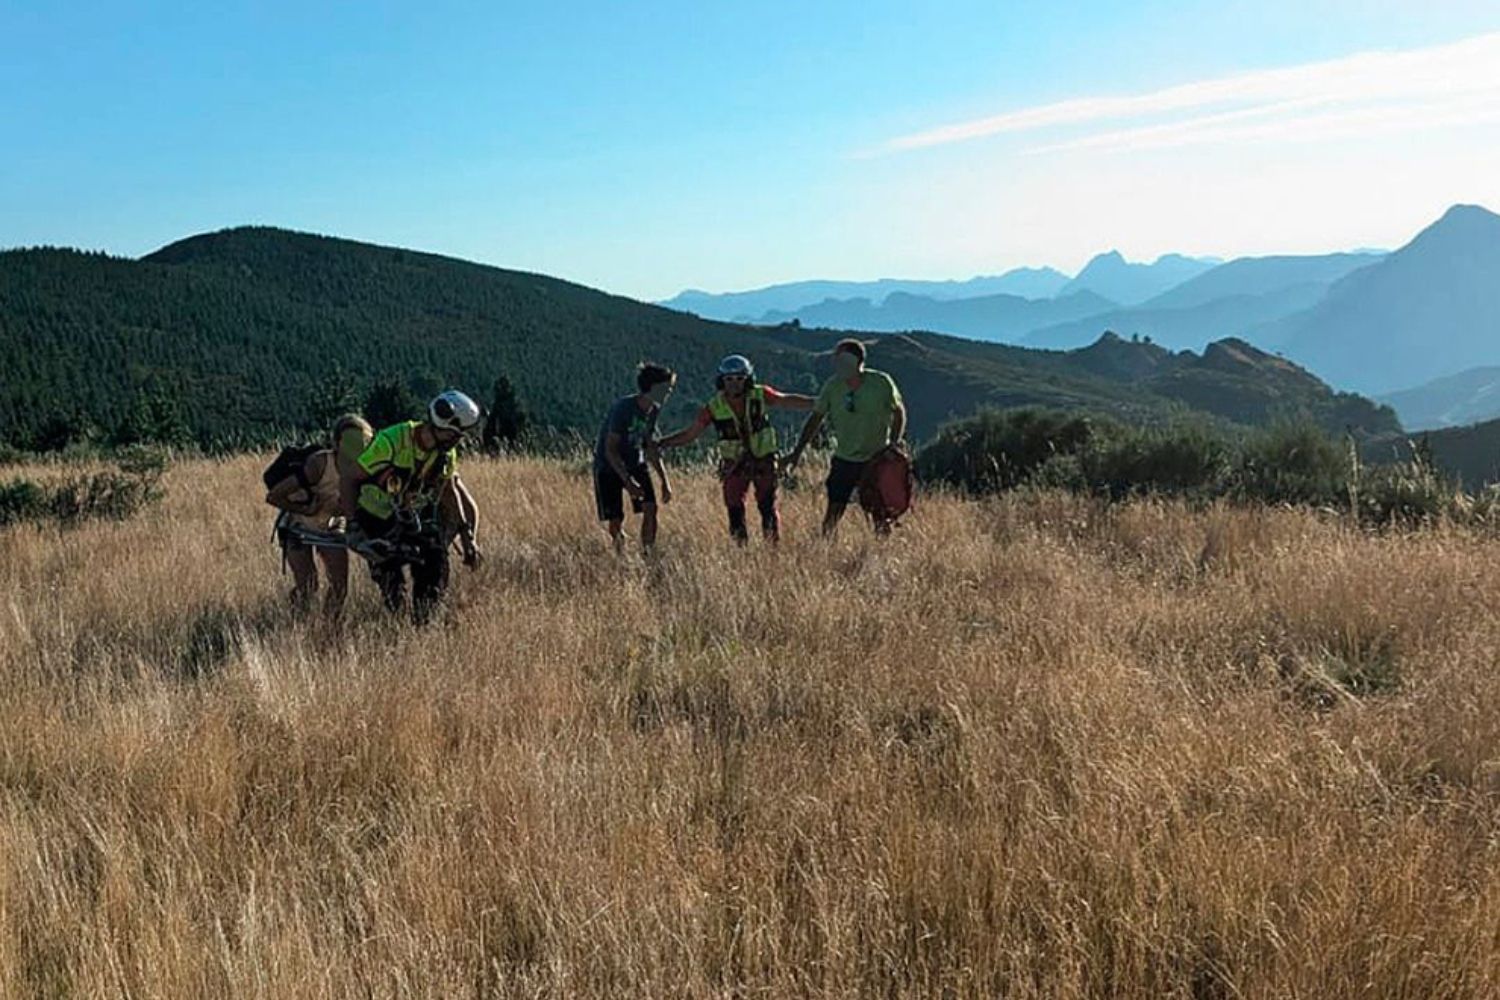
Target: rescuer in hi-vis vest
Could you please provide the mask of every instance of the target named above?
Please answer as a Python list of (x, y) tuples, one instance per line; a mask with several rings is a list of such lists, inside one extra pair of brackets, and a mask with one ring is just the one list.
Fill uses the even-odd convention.
[(753, 486), (764, 536), (774, 542), (779, 534), (779, 513), (777, 509), (778, 445), (776, 431), (770, 420), (769, 410), (811, 411), (815, 401), (811, 396), (782, 392), (756, 381), (753, 364), (743, 355), (729, 355), (719, 363), (715, 381), (718, 391), (710, 398), (691, 425), (658, 441), (661, 448), (684, 446), (700, 437), (710, 426), (717, 430), (721, 477), (731, 536), (742, 544), (748, 541), (746, 497)]

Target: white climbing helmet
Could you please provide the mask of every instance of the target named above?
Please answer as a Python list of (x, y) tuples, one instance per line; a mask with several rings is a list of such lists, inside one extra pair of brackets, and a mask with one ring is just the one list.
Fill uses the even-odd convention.
[(732, 354), (723, 358), (719, 364), (717, 371), (717, 375), (719, 379), (729, 376), (741, 376), (750, 380), (754, 380), (754, 366), (747, 357), (737, 354)]
[(482, 420), (481, 408), (467, 395), (459, 391), (450, 389), (442, 392), (430, 402), (427, 410), (429, 423), (435, 427), (448, 429), (466, 433), (476, 428)]

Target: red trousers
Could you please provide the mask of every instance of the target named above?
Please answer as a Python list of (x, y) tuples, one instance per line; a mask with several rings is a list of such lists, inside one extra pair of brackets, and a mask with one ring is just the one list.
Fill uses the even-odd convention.
[(725, 505), (728, 513), (730, 534), (741, 542), (748, 540), (746, 514), (746, 497), (753, 486), (763, 534), (768, 538), (775, 539), (779, 533), (779, 513), (777, 509), (777, 463), (774, 456), (760, 459), (744, 459), (723, 464), (720, 471)]

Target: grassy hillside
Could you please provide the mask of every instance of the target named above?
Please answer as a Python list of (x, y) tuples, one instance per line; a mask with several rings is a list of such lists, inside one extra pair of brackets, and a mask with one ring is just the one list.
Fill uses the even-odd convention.
[(1436, 429), (1408, 435), (1402, 434), (1386, 436), (1370, 440), (1364, 447), (1365, 456), (1374, 462), (1409, 458), (1415, 446), (1426, 448), (1437, 466), (1469, 487), (1500, 483), (1500, 419), (1466, 426)]
[(0, 584), (11, 599), (0, 642), (0, 996), (343, 997), (571, 996), (1486, 997), (1500, 992), (1500, 861), (1494, 848), (1500, 691), (1497, 540), (1460, 531), (1373, 535), (1303, 512), (1098, 505), (1051, 494), (972, 504), (932, 496), (888, 545), (849, 529), (832, 545), (813, 543), (814, 491), (793, 495), (781, 552), (726, 545), (714, 479), (685, 476), (656, 565), (609, 560), (578, 471), (558, 463), (470, 461), (466, 470), (482, 509), (490, 561), (475, 576), (460, 572), (449, 622), (420, 634), (382, 621), (368, 580), (358, 579), (346, 630), (330, 634), (289, 620), (255, 484), (262, 457), (173, 468), (164, 509), (139, 521), (0, 533)]
[[(642, 358), (660, 359), (683, 371), (683, 389), (668, 422), (683, 418), (707, 391), (712, 366), (729, 351), (749, 352), (772, 381), (795, 388), (814, 389), (829, 370), (823, 353), (839, 334), (718, 324), (552, 279), (408, 251), (263, 228), (246, 228), (193, 237), (136, 262), (57, 249), (0, 253), (0, 343), (13, 365), (0, 390), (0, 422), (5, 440), (25, 446), (57, 419), (115, 428), (151, 399), (176, 412), (199, 442), (255, 443), (305, 422), (340, 376), (364, 384), (395, 375), (421, 394), (452, 383), (486, 400), (495, 377), (507, 374), (538, 421), (591, 434), (608, 400), (629, 387), (631, 369)], [(982, 405), (1065, 404), (1147, 419), (1166, 419), (1186, 401), (1229, 421), (1256, 421), (1272, 410), (1304, 411), (1332, 429), (1343, 430), (1350, 401), (1305, 378), (1285, 379), (1266, 367), (1212, 379), (1234, 381), (1235, 401), (1222, 407), (1218, 390), (1202, 391), (1190, 364), (1170, 366), (1192, 385), (1166, 391), (1090, 366), (1077, 356), (979, 345), (949, 337), (873, 337), (872, 363), (897, 375), (907, 393), (915, 436), (926, 437), (944, 420)], [(1396, 427), (1391, 414), (1366, 403), (1354, 425), (1375, 432)]]

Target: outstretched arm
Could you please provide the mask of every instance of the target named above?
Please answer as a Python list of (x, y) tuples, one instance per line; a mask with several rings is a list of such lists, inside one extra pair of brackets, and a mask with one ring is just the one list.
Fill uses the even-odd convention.
[(788, 470), (799, 462), (802, 453), (815, 437), (824, 420), (823, 414), (814, 410), (808, 417), (803, 427), (798, 442), (787, 459), (786, 466)]
[(768, 405), (772, 408), (804, 412), (810, 411), (814, 408), (816, 401), (815, 397), (803, 394), (779, 392), (774, 396), (767, 394)]
[(692, 424), (680, 430), (662, 437), (656, 443), (660, 449), (679, 447), (691, 443), (701, 436), (710, 424), (711, 420), (705, 413), (701, 412)]

